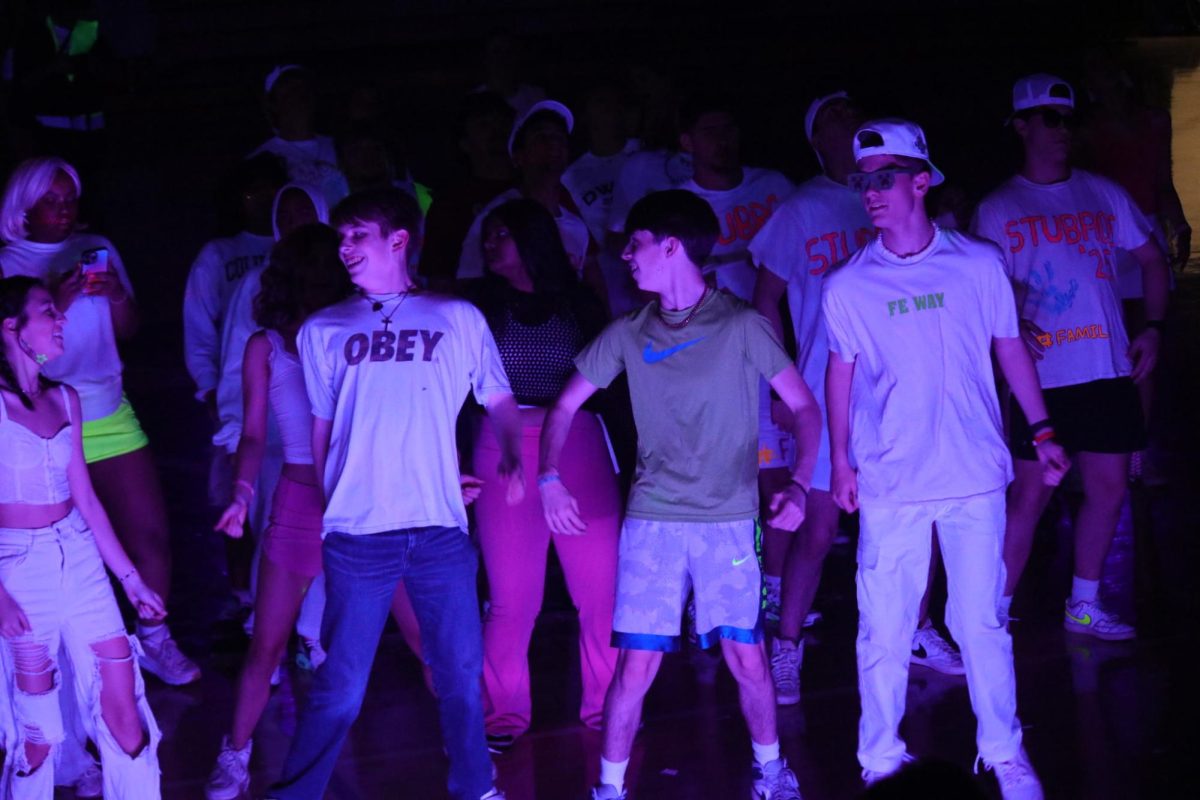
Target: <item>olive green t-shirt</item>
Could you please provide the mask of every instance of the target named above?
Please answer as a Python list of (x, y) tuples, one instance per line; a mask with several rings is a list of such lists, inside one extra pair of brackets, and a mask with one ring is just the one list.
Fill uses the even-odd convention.
[(623, 371), (627, 373), (638, 436), (638, 462), (627, 510), (628, 516), (641, 519), (687, 521), (725, 521), (756, 518), (758, 511), (757, 483), (760, 375), (770, 380), (792, 363), (766, 320), (744, 301), (724, 292), (711, 291), (687, 326), (675, 330), (662, 323), (663, 318), (677, 324), (686, 318), (688, 311), (660, 312), (658, 300), (613, 322), (576, 357), (576, 367), (595, 386), (604, 387)]

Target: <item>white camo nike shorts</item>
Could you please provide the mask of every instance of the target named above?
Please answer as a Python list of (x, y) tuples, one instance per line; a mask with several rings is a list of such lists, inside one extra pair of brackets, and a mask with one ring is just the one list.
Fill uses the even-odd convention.
[(697, 634), (701, 648), (708, 648), (722, 638), (749, 644), (761, 642), (764, 593), (760, 564), (760, 536), (756, 519), (720, 522), (664, 521), (625, 518), (620, 538), (616, 601), (614, 613), (612, 645), (622, 649), (674, 652), (681, 647), (681, 619), (689, 591), (694, 591)]

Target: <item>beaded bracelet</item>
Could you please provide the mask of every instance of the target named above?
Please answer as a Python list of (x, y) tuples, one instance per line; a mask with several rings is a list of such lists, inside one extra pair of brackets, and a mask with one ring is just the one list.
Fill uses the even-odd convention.
[(124, 585), (128, 579), (137, 574), (137, 570), (136, 567), (131, 567), (131, 569), (123, 576), (119, 578), (119, 582)]

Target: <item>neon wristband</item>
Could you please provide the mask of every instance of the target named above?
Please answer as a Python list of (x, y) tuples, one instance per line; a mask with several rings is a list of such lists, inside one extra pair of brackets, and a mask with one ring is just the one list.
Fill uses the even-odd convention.
[(538, 476), (537, 483), (540, 489), (550, 483), (557, 482), (561, 482), (561, 479), (558, 473), (552, 473), (548, 472)]
[(1034, 436), (1032, 443), (1034, 447), (1036, 447), (1046, 442), (1055, 438), (1055, 433), (1052, 428), (1048, 428)]

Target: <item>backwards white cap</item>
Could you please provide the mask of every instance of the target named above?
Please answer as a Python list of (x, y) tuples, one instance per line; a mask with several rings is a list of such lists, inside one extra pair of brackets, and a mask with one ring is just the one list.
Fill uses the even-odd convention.
[(872, 121), (865, 124), (855, 133), (853, 148), (856, 162), (869, 156), (888, 155), (907, 157), (923, 160), (929, 164), (932, 176), (931, 185), (940, 185), (944, 180), (944, 174), (934, 166), (930, 160), (925, 136), (921, 127), (912, 122), (897, 118), (887, 118)]
[(825, 105), (837, 99), (849, 99), (848, 93), (842, 89), (833, 93), (814, 99), (810, 104), (806, 113), (804, 123), (806, 137), (810, 144), (812, 143), (814, 122), (816, 118)]
[(288, 64), (284, 65), (276, 65), (266, 77), (264, 83), (264, 93), (269, 94), (279, 79), (286, 73), (291, 71), (304, 70), (305, 68), (299, 65), (293, 64)]
[(1074, 91), (1068, 82), (1054, 75), (1039, 73), (1021, 78), (1014, 83), (1012, 94), (1012, 112), (1018, 112), (1032, 108), (1057, 105), (1074, 108)]
[(522, 128), (534, 114), (543, 111), (549, 111), (555, 113), (564, 120), (568, 134), (573, 131), (574, 121), (572, 112), (563, 104), (553, 100), (541, 100), (530, 107), (516, 118), (511, 129), (508, 141), (508, 154), (512, 156), (515, 139)]

